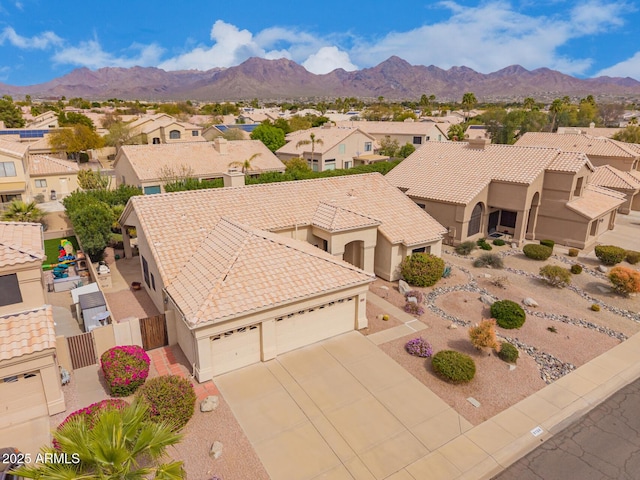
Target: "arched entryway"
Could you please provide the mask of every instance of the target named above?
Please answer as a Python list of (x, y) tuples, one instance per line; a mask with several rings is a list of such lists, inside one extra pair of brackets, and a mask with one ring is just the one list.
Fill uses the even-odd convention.
[(364, 241), (359, 240), (350, 242), (345, 245), (344, 249), (343, 260), (359, 268), (364, 269)]
[(525, 239), (531, 240), (535, 239), (535, 231), (540, 200), (540, 196), (539, 192), (536, 192), (533, 197), (531, 203), (527, 220), (526, 231)]
[(472, 211), (468, 226), (467, 237), (470, 237), (479, 233), (480, 233), (482, 222), (482, 218), (484, 207), (482, 203), (478, 202), (474, 207)]

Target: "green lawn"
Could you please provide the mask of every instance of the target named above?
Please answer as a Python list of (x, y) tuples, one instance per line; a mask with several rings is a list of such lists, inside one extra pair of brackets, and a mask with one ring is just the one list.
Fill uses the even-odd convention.
[(61, 238), (46, 240), (44, 242), (44, 246), (46, 258), (43, 267), (46, 267), (47, 265), (54, 264), (58, 263), (58, 248), (61, 244), (61, 240), (66, 239), (71, 242), (74, 248), (74, 253), (79, 248), (77, 240), (75, 236), (70, 236)]

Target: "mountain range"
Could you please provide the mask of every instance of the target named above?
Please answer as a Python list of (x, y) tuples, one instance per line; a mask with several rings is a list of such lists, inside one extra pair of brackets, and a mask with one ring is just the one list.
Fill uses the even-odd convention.
[(206, 70), (165, 71), (155, 67), (103, 68), (94, 71), (87, 68), (76, 69), (68, 74), (45, 83), (28, 86), (13, 86), (0, 83), (0, 95), (10, 95), (18, 98), (28, 94), (33, 98), (70, 98), (79, 97), (95, 100), (113, 98), (153, 101), (178, 100), (217, 101), (252, 100), (275, 101), (309, 99), (329, 99), (339, 97), (375, 98), (382, 97), (389, 100), (418, 100), (423, 94), (436, 96), (437, 101), (460, 100), (464, 93), (473, 92), (479, 101), (509, 101), (532, 97), (538, 101), (547, 101), (564, 96), (581, 97), (592, 95), (599, 101), (615, 101), (640, 98), (640, 82), (631, 78), (607, 77), (580, 79), (544, 67), (530, 71), (516, 64), (489, 74), (483, 74), (463, 66), (445, 70), (435, 66), (412, 65), (398, 57), (394, 56), (376, 66), (350, 72), (340, 69), (321, 75), (311, 73), (299, 64), (287, 59), (269, 60), (252, 57), (238, 66)]

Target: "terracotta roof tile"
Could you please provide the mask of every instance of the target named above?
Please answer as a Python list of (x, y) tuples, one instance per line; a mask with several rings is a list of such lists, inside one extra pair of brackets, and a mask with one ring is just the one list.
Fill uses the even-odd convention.
[(581, 196), (571, 201), (566, 204), (568, 208), (590, 219), (594, 219), (616, 208), (624, 203), (625, 199), (625, 195), (618, 192), (591, 184), (585, 186)]
[(628, 144), (603, 137), (597, 137), (586, 134), (570, 133), (559, 134), (540, 132), (526, 132), (516, 143), (517, 146), (527, 146), (550, 147), (559, 149), (566, 152), (580, 152), (589, 155), (605, 157), (637, 157), (638, 153), (629, 148)]
[(603, 165), (605, 166), (596, 167), (593, 175), (591, 176), (590, 183), (598, 186), (610, 188), (617, 188), (631, 190), (636, 190), (640, 189), (640, 178), (637, 178), (630, 173), (621, 171), (609, 165)]
[(5, 360), (56, 347), (56, 339), (52, 307), (48, 305), (34, 310), (8, 315), (0, 316), (0, 360)]
[(42, 225), (38, 223), (4, 222), (0, 222), (0, 267), (45, 260), (43, 242)]
[(29, 143), (17, 141), (12, 141), (8, 140), (0, 139), (0, 150), (14, 155), (18, 157), (23, 157), (29, 148)]
[(62, 174), (77, 174), (79, 168), (76, 162), (64, 160), (46, 155), (34, 155), (30, 157), (29, 164), (29, 172), (31, 176)]
[(314, 225), (331, 232), (335, 232), (360, 228), (380, 225), (381, 222), (375, 219), (333, 204), (321, 201), (318, 205), (311, 222)]
[(202, 242), (167, 290), (192, 325), (223, 320), (232, 316), (271, 307), (333, 290), (371, 282), (375, 277), (305, 242), (248, 227), (223, 218), (215, 226)]

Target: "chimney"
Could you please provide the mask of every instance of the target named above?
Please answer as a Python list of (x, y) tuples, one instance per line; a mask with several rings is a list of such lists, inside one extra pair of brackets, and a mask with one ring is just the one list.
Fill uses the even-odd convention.
[(218, 153), (222, 155), (226, 155), (228, 152), (228, 141), (225, 139), (221, 137), (217, 137), (214, 141), (214, 147), (218, 152)]
[(230, 187), (237, 187), (245, 185), (245, 176), (242, 172), (235, 168), (230, 168), (227, 172), (223, 173), (223, 185), (225, 188)]
[(486, 145), (490, 144), (490, 140), (487, 138), (469, 138), (468, 141), (468, 148), (475, 149), (479, 149), (484, 150)]

